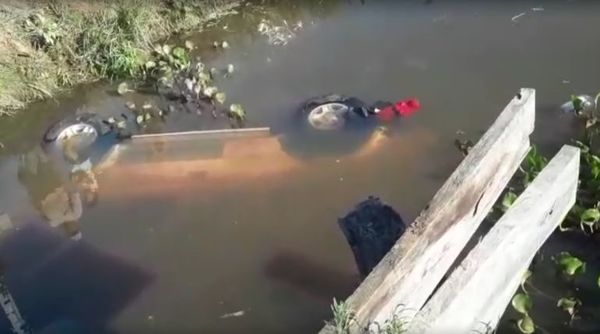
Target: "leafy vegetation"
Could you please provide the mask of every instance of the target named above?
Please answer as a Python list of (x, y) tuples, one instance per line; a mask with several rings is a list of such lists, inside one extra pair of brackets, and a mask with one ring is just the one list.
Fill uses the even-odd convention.
[[(59, 0), (30, 3), (31, 7), (15, 8), (8, 7), (0, 11), (0, 41), (5, 41), (8, 47), (0, 49), (0, 115), (23, 107), (27, 102), (52, 96), (58, 91), (77, 83), (105, 78), (111, 79), (140, 78), (144, 76), (144, 66), (151, 57), (153, 42), (177, 32), (183, 31), (210, 21), (231, 12), (237, 1), (231, 0), (118, 0), (94, 3), (77, 3)], [(182, 55), (178, 49), (172, 56)]]
[(336, 334), (345, 334), (349, 333), (352, 325), (355, 321), (355, 314), (346, 302), (338, 302), (334, 297), (331, 307), (333, 314), (333, 320), (327, 324), (331, 326)]
[[(592, 105), (578, 97), (572, 97), (575, 114), (582, 118), (583, 136), (582, 141), (574, 141), (574, 145), (578, 146), (581, 150), (580, 172), (579, 174), (580, 182), (575, 205), (561, 224), (559, 231), (578, 234), (588, 238), (595, 238), (600, 230), (600, 158), (592, 147), (599, 132), (597, 118), (599, 93)], [(556, 306), (569, 316), (569, 326), (579, 319), (579, 315), (584, 303), (575, 296), (578, 289), (575, 284), (576, 280), (581, 278), (586, 272), (586, 263), (580, 256), (572, 254), (576, 250), (570, 251), (564, 250), (553, 257), (559, 279), (565, 283), (564, 295), (557, 298), (549, 296), (541, 291), (536, 291), (546, 298), (556, 298)], [(548, 160), (539, 153), (535, 146), (529, 153), (519, 175), (512, 182), (501, 203), (501, 208), (504, 212), (514, 201), (519, 193), (533, 180), (546, 164)], [(515, 322), (519, 331), (526, 334), (536, 332), (539, 327), (535, 325), (530, 313), (534, 305), (534, 300), (526, 289), (526, 283), (535, 289), (528, 280), (532, 275), (532, 271), (528, 271), (519, 291), (513, 298), (512, 307), (522, 317)], [(597, 279), (600, 288), (600, 274)]]
[(407, 333), (408, 327), (407, 328), (408, 322), (404, 316), (402, 315), (404, 310), (401, 305), (397, 306), (392, 316), (382, 324), (376, 323), (367, 324), (367, 325), (357, 323), (356, 317), (354, 312), (346, 302), (339, 302), (334, 298), (331, 308), (333, 315), (333, 320), (326, 323), (331, 331), (336, 334), (346, 334), (350, 333), (352, 327), (355, 326), (360, 329), (361, 333), (368, 334), (402, 334)]

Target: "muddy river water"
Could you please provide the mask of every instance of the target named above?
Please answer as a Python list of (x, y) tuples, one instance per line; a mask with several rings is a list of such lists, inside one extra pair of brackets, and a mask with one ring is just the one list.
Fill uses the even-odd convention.
[[(337, 219), (370, 194), (392, 205), (408, 221), (414, 219), (462, 158), (452, 144), (459, 130), (476, 139), (482, 134), (521, 86), (537, 89), (537, 121), (533, 142), (551, 154), (573, 133), (572, 119), (558, 112), (558, 106), (573, 93), (593, 93), (599, 88), (600, 48), (598, 41), (600, 3), (592, 1), (535, 1), (331, 1), (324, 4), (284, 2), (260, 12), (244, 9), (205, 32), (187, 37), (199, 46), (211, 45), (213, 40), (227, 40), (232, 48), (215, 52), (208, 47), (199, 51), (210, 66), (221, 68), (235, 63), (235, 75), (217, 82), (230, 101), (242, 103), (248, 112), (248, 126), (270, 126), (274, 135), (254, 142), (228, 141), (207, 158), (207, 145), (190, 145), (181, 164), (160, 165), (162, 176), (150, 175), (153, 157), (141, 155), (148, 168), (128, 169), (125, 179), (109, 169), (98, 177), (99, 197), (93, 205), (85, 206), (80, 219), (63, 227), (48, 223), (39, 211), (44, 197), (60, 186), (39, 148), (40, 137), (49, 123), (80, 110), (119, 115), (128, 99), (153, 99), (142, 95), (116, 96), (113, 85), (99, 84), (82, 86), (56, 101), (40, 103), (0, 125), (4, 148), (0, 149), (0, 210), (13, 222), (2, 226), (0, 258), (4, 281), (27, 323), (38, 333), (315, 333), (329, 317), (332, 298), (345, 298), (360, 282), (352, 254), (337, 224)], [(306, 98), (333, 92), (357, 96), (367, 101), (396, 100), (414, 95), (422, 101), (422, 110), (411, 118), (389, 126), (386, 138), (376, 143), (368, 142), (352, 153), (300, 137), (286, 138), (295, 126), (290, 120), (295, 107)], [(153, 125), (146, 132), (180, 131), (228, 127), (227, 120), (213, 120), (210, 115), (183, 112), (171, 115), (166, 122)], [(269, 45), (267, 38), (257, 32), (256, 17), (263, 15), (275, 23), (298, 26), (286, 46)], [(565, 318), (552, 300), (541, 299), (535, 319), (549, 333), (568, 333), (562, 328)], [(579, 244), (582, 249), (594, 249), (583, 242), (553, 236), (544, 248), (548, 258), (564, 244)], [(558, 288), (547, 282), (553, 275), (549, 268), (537, 280), (551, 292)], [(294, 140), (310, 158), (289, 151), (285, 141)], [(499, 332), (514, 333), (508, 314)], [(8, 319), (0, 315), (0, 333), (10, 332)], [(342, 142), (354, 140), (358, 133), (345, 133), (336, 140)], [(587, 269), (597, 273), (598, 258)]]

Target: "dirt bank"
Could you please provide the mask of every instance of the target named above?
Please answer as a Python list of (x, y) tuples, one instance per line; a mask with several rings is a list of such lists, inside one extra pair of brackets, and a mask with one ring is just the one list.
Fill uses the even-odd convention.
[(76, 84), (102, 79), (118, 79), (136, 77), (152, 49), (153, 43), (170, 35), (196, 28), (233, 12), (239, 2), (235, 0), (128, 0), (80, 1), (75, 0), (31, 1), (5, 0), (0, 5), (0, 117), (14, 113), (30, 102), (51, 97), (59, 92)]

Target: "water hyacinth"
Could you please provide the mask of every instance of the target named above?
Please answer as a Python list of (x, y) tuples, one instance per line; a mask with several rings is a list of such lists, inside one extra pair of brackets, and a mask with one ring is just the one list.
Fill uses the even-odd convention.
[(204, 88), (203, 92), (204, 96), (211, 98), (218, 92), (218, 90), (217, 88), (213, 86), (209, 86), (209, 87)]
[(232, 117), (240, 120), (244, 120), (246, 117), (246, 113), (243, 107), (239, 104), (232, 104), (230, 107), (230, 117)]
[(222, 92), (219, 92), (215, 95), (214, 100), (220, 104), (224, 104), (226, 100), (226, 94)]

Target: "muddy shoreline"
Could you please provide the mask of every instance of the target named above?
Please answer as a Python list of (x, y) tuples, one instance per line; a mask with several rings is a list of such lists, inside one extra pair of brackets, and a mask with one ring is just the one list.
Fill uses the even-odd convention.
[(176, 35), (199, 30), (205, 25), (216, 22), (225, 16), (234, 13), (240, 2), (235, 0), (190, 1), (186, 0), (154, 0), (150, 1), (128, 0), (110, 0), (91, 3), (84, 1), (59, 1), (50, 2), (22, 1), (8, 1), (0, 5), (0, 89), (0, 123), (5, 122), (8, 115), (14, 115), (32, 102), (49, 99), (79, 84), (92, 82), (104, 79), (136, 79), (141, 75), (140, 68), (150, 56), (154, 43)]

